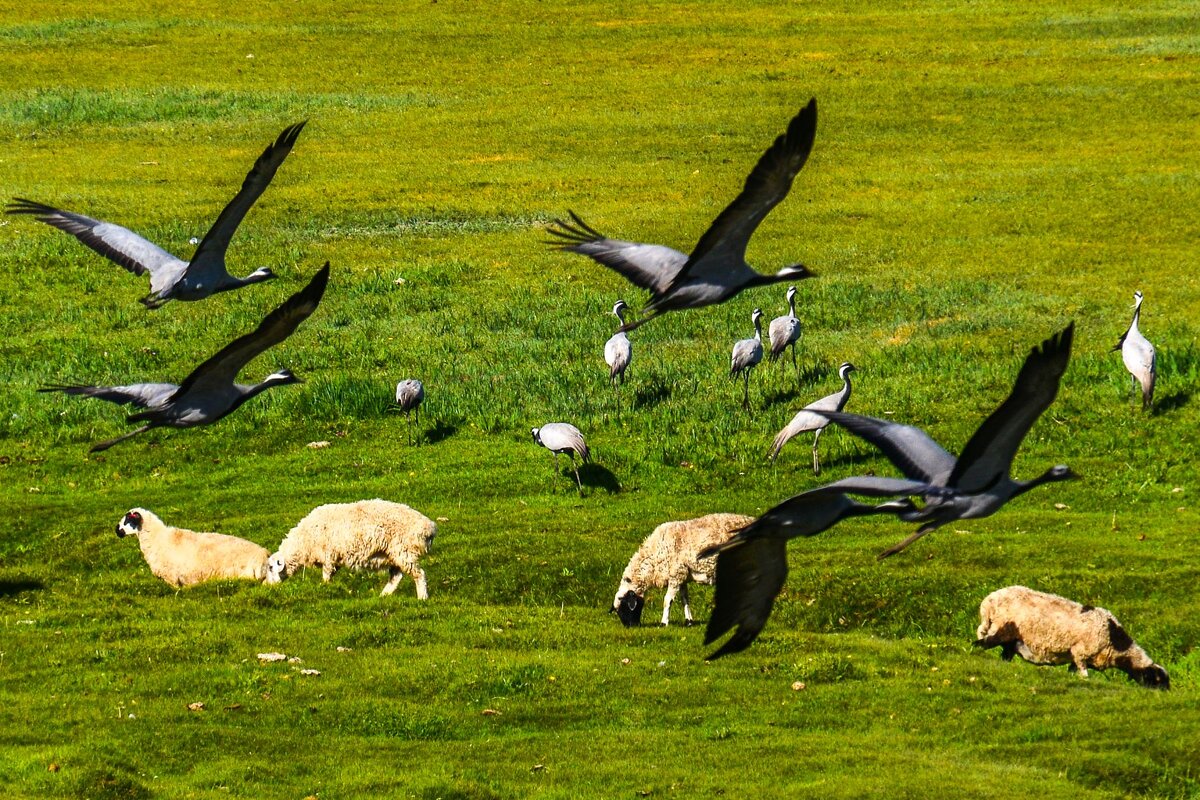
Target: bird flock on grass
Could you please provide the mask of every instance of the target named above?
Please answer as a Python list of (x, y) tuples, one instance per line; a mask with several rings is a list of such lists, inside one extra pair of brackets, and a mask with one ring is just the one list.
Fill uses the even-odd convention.
[[(700, 555), (717, 560), (714, 608), (704, 637), (707, 645), (734, 631), (710, 658), (746, 649), (761, 632), (787, 576), (787, 541), (816, 535), (853, 516), (888, 515), (918, 528), (878, 558), (893, 556), (933, 530), (957, 520), (986, 517), (1035, 487), (1077, 477), (1067, 465), (1054, 465), (1029, 481), (1014, 478), (1010, 471), (1019, 446), (1056, 397), (1070, 357), (1075, 330), (1073, 322), (1029, 351), (1007, 398), (980, 424), (956, 458), (919, 427), (844, 411), (851, 394), (850, 361), (838, 367), (842, 388), (799, 409), (773, 440), (768, 456), (774, 463), (786, 443), (801, 433), (812, 432), (812, 471), (821, 474), (818, 442), (831, 422), (875, 447), (903, 476), (852, 475), (784, 500)], [(725, 303), (750, 288), (787, 282), (787, 314), (770, 320), (767, 344), (770, 363), (778, 361), (788, 348), (799, 380), (796, 346), (803, 328), (796, 308), (797, 282), (816, 275), (799, 262), (764, 275), (746, 263), (747, 244), (768, 213), (786, 198), (813, 149), (818, 122), (815, 98), (804, 106), (754, 165), (737, 197), (721, 211), (687, 254), (664, 245), (609, 239), (571, 210), (545, 228), (555, 248), (588, 257), (650, 293), (641, 315), (633, 319), (623, 299), (611, 308), (620, 325), (602, 349), (618, 413), (633, 354), (629, 333), (660, 316)], [(306, 123), (288, 126), (255, 162), (234, 198), (226, 205), (187, 262), (123, 227), (18, 196), (6, 208), (7, 214), (26, 215), (75, 236), (84, 245), (136, 275), (149, 275), (149, 291), (140, 302), (155, 310), (172, 300), (196, 301), (276, 277), (267, 267), (238, 278), (227, 272), (226, 254), (235, 232), (290, 153)], [(140, 427), (91, 446), (94, 453), (157, 427), (185, 428), (215, 423), (267, 388), (301, 382), (289, 369), (276, 372), (253, 384), (236, 383), (237, 376), (254, 358), (288, 338), (319, 306), (330, 278), (328, 261), (302, 288), (265, 316), (254, 330), (235, 339), (192, 370), (180, 383), (151, 382), (109, 386), (63, 383), (38, 389), (100, 399), (137, 408), (127, 419)], [(1116, 346), (1147, 411), (1152, 410), (1156, 371), (1155, 349), (1138, 328), (1144, 294), (1135, 292), (1131, 324)], [(557, 477), (559, 455), (569, 457), (579, 495), (585, 494), (578, 463), (588, 465), (592, 457), (582, 431), (568, 422), (549, 422), (530, 430), (534, 442), (552, 453)], [(743, 381), (742, 407), (750, 409), (749, 374), (763, 360), (762, 311), (755, 307), (751, 316), (754, 334), (733, 344), (729, 376)], [(426, 388), (420, 380), (405, 379), (396, 384), (396, 408), (419, 423)], [(852, 497), (874, 498), (875, 505)]]

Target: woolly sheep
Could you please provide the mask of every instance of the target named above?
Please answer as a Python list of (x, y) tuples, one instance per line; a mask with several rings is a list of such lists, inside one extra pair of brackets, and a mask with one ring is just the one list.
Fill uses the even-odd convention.
[(199, 532), (165, 525), (157, 515), (143, 508), (134, 508), (127, 512), (116, 527), (117, 537), (136, 536), (142, 553), (153, 574), (168, 583), (179, 587), (191, 585), (212, 579), (243, 578), (262, 581), (266, 576), (266, 563), (270, 553), (266, 548), (244, 539), (219, 533)]
[(669, 611), (676, 594), (680, 595), (684, 605), (685, 625), (693, 621), (688, 601), (687, 584), (689, 580), (712, 585), (715, 576), (716, 557), (700, 559), (698, 553), (707, 547), (723, 543), (738, 529), (751, 523), (754, 518), (737, 514), (717, 513), (690, 520), (666, 522), (660, 525), (648, 536), (629, 562), (624, 572), (611, 608), (626, 627), (640, 624), (647, 589), (666, 587), (661, 624), (669, 625)]
[(1082, 677), (1087, 677), (1088, 667), (1103, 670), (1114, 667), (1123, 671), (1138, 683), (1151, 688), (1169, 688), (1169, 678), (1164, 668), (1153, 662), (1107, 609), (1084, 605), (1056, 595), (1036, 591), (1023, 586), (1010, 586), (991, 593), (981, 603), (976, 645), (985, 648), (1001, 646), (1003, 659), (1007, 661), (1017, 654), (1033, 664), (1057, 665), (1070, 662)]
[(277, 583), (304, 566), (321, 564), (325, 583), (341, 565), (353, 569), (388, 569), (391, 577), (380, 595), (387, 596), (395, 591), (404, 574), (411, 575), (416, 585), (416, 596), (423, 601), (428, 598), (425, 572), (418, 566), (418, 559), (428, 551), (436, 533), (436, 523), (404, 504), (375, 499), (342, 504), (327, 504), (315, 508), (290, 531), (267, 562), (267, 583)]

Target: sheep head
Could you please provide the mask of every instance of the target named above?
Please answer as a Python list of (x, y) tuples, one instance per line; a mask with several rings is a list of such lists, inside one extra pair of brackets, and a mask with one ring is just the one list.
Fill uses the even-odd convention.
[(627, 627), (640, 625), (642, 613), (645, 603), (645, 599), (631, 589), (616, 598), (612, 610), (616, 612), (623, 625)]
[(267, 564), (265, 583), (270, 584), (276, 584), (281, 582), (284, 578), (288, 577), (286, 560), (277, 552), (268, 557)]
[(1152, 663), (1148, 666), (1139, 668), (1131, 666), (1129, 658), (1117, 658), (1117, 667), (1121, 669), (1133, 680), (1144, 687), (1158, 689), (1169, 690), (1170, 686), (1169, 676), (1164, 668), (1156, 663)]
[(141, 509), (132, 509), (125, 514), (116, 528), (116, 535), (120, 538), (130, 535), (137, 536), (142, 529), (144, 520)]

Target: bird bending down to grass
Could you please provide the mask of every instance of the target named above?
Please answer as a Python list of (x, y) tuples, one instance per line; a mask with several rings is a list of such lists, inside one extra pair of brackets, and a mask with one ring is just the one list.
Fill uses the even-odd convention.
[(812, 449), (814, 474), (820, 474), (820, 466), (818, 452), (819, 437), (829, 422), (827, 418), (812, 412), (817, 409), (831, 411), (842, 411), (847, 403), (851, 393), (851, 385), (849, 373), (857, 369), (849, 362), (844, 362), (839, 368), (839, 375), (844, 383), (842, 389), (811, 403), (798, 412), (793, 418), (775, 437), (770, 453), (770, 459), (775, 460), (783, 446), (792, 438), (801, 433), (808, 431), (815, 431)]
[(1139, 328), (1140, 308), (1143, 301), (1143, 293), (1139, 290), (1134, 292), (1133, 318), (1127, 331), (1119, 339), (1113, 351), (1121, 350), (1124, 365), (1133, 378), (1135, 388), (1140, 387), (1142, 395), (1142, 411), (1148, 411), (1152, 406), (1153, 395), (1156, 378), (1156, 357), (1155, 348), (1141, 332)]
[(786, 545), (790, 538), (814, 536), (851, 517), (888, 513), (897, 514), (916, 509), (909, 499), (892, 500), (875, 506), (860, 503), (850, 498), (848, 493), (887, 497), (935, 493), (940, 490), (920, 482), (867, 476), (849, 478), (792, 497), (775, 506), (721, 544), (702, 551), (700, 558), (717, 555), (714, 606), (707, 628), (704, 643), (711, 644), (736, 625), (737, 630), (708, 660), (739, 651), (749, 646), (763, 629), (787, 575)]
[(547, 242), (561, 249), (585, 255), (621, 274), (633, 284), (652, 292), (645, 308), (651, 315), (622, 324), (621, 330), (629, 331), (664, 313), (721, 303), (749, 287), (814, 277), (802, 263), (788, 266), (771, 275), (758, 274), (744, 259), (749, 240), (766, 215), (789, 194), (794, 178), (810, 156), (815, 136), (818, 109), (814, 98), (791, 120), (787, 128), (764, 153), (746, 179), (742, 192), (719, 214), (688, 255), (666, 246), (609, 239), (595, 230), (573, 212), (569, 212), (572, 222), (557, 221), (547, 231), (558, 239)]
[(898, 514), (903, 521), (923, 523), (917, 532), (879, 555), (880, 559), (896, 554), (929, 532), (956, 520), (989, 517), (1010, 500), (1040, 485), (1079, 477), (1065, 465), (1056, 465), (1029, 481), (1014, 480), (1010, 473), (1014, 456), (1031, 427), (1054, 400), (1069, 360), (1073, 334), (1073, 323), (1032, 350), (1025, 360), (1010, 395), (976, 430), (957, 459), (935, 442), (927, 433), (916, 427), (843, 412), (814, 410), (880, 449), (907, 478), (951, 491), (927, 497), (923, 508)]
[(554, 455), (555, 473), (559, 472), (557, 466), (559, 454), (564, 453), (570, 457), (580, 495), (582, 496), (582, 484), (574, 457), (578, 455), (584, 465), (590, 461), (590, 451), (579, 429), (568, 423), (552, 422), (531, 430), (532, 437), (535, 442), (551, 451)]
[(178, 258), (137, 234), (123, 227), (22, 198), (16, 198), (6, 208), (6, 213), (28, 215), (74, 236), (88, 247), (138, 276), (150, 273), (150, 292), (140, 300), (148, 308), (158, 308), (170, 300), (196, 301), (206, 298), (213, 294), (268, 280), (276, 276), (269, 268), (261, 268), (242, 278), (232, 277), (226, 269), (226, 249), (245, 215), (271, 182), (277, 170), (291, 150), (306, 122), (300, 122), (285, 129), (257, 160), (245, 179), (242, 188), (223, 210), (199, 244), (190, 262)]
[(795, 312), (795, 299), (797, 292), (796, 286), (789, 286), (786, 295), (789, 311), (787, 315), (772, 319), (768, 328), (768, 337), (770, 345), (769, 360), (774, 363), (781, 355), (784, 350), (790, 347), (794, 366), (798, 370), (795, 352), (795, 344), (801, 336), (801, 324)]
[(761, 336), (761, 322), (762, 312), (757, 308), (752, 311), (752, 320), (756, 331), (753, 337), (735, 342), (732, 350), (731, 359), (730, 378), (736, 378), (739, 374), (743, 376), (744, 386), (743, 408), (749, 408), (748, 393), (748, 380), (750, 372), (762, 359), (763, 355)]
[(405, 379), (397, 383), (395, 398), (399, 411), (403, 412), (409, 423), (409, 442), (412, 443), (412, 420), (409, 413), (415, 414), (416, 422), (419, 426), (419, 411), (425, 397), (425, 392), (422, 382), (416, 379)]
[(287, 338), (318, 306), (328, 283), (329, 267), (328, 261), (305, 288), (293, 295), (265, 317), (256, 330), (233, 341), (191, 372), (180, 385), (165, 383), (148, 383), (119, 386), (58, 385), (41, 388), (41, 392), (56, 391), (131, 405), (144, 409), (127, 417), (128, 423), (145, 422), (141, 427), (112, 439), (92, 445), (90, 452), (103, 451), (121, 441), (157, 427), (187, 428), (216, 422), (259, 393), (275, 386), (302, 382), (289, 369), (273, 373), (257, 384), (249, 385), (234, 383), (238, 373), (254, 358)]

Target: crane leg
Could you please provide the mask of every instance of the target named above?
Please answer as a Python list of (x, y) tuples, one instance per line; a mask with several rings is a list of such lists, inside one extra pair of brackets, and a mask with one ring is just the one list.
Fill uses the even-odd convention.
[(814, 475), (820, 475), (820, 468), (818, 446), (819, 438), (823, 429), (818, 428), (815, 433), (812, 451), (813, 459), (813, 467)]
[(581, 479), (579, 475), (578, 468), (575, 463), (573, 452), (570, 457), (571, 459), (572, 466), (577, 483), (578, 490), (581, 497), (583, 496)]
[(743, 372), (744, 386), (743, 409), (749, 409), (748, 392), (748, 383), (749, 371), (747, 370)]

